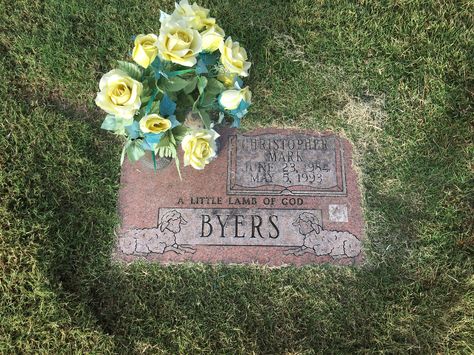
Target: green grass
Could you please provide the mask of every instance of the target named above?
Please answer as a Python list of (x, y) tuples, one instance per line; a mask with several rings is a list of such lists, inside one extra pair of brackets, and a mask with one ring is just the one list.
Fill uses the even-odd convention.
[(130, 50), (132, 34), (159, 30), (159, 8), (172, 9), (172, 1), (96, 1), (26, 0), (0, 3), (0, 290), (0, 353), (302, 353), (474, 353), (474, 300), (472, 207), (473, 195), (473, 110), (474, 4), (470, 1), (346, 1), (223, 1), (203, 1), (231, 37), (239, 40), (252, 55), (253, 66), (250, 81), (255, 103), (244, 127), (275, 125), (334, 130), (347, 136), (354, 144), (361, 181), (367, 225), (367, 263), (358, 269), (323, 266), (275, 269), (251, 267), (188, 265), (167, 267), (139, 264), (126, 267), (111, 263), (110, 254), (118, 221), (116, 206), (119, 177), (119, 142), (99, 128), (103, 114), (93, 105), (98, 79)]

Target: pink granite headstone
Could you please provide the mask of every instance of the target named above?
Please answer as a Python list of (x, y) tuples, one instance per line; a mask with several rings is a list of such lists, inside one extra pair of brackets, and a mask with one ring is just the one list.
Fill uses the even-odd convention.
[(262, 129), (245, 133), (229, 130), (221, 132), (219, 156), (200, 172), (190, 167), (183, 168), (181, 181), (174, 163), (157, 172), (141, 163), (123, 163), (119, 203), (121, 222), (115, 254), (117, 258), (129, 262), (140, 259), (164, 263), (189, 261), (211, 263), (255, 263), (276, 266), (289, 264), (298, 265), (329, 262), (343, 265), (359, 263), (363, 260), (362, 240), (364, 233), (360, 197), (356, 174), (352, 166), (351, 147), (347, 140), (330, 133), (317, 133), (297, 130)]

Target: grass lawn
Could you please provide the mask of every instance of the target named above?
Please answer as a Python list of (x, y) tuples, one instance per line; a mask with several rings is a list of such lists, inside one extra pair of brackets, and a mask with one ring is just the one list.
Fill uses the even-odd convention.
[(261, 353), (474, 353), (473, 200), (473, 113), (474, 3), (470, 1), (355, 1), (277, 0), (201, 1), (229, 34), (248, 48), (253, 64), (250, 83), (255, 99), (244, 127), (275, 125), (334, 130), (348, 137), (354, 144), (362, 189), (367, 227), (366, 246), (368, 261), (359, 269), (324, 266), (279, 268), (193, 265), (166, 267), (138, 264), (128, 267), (113, 264), (110, 259), (118, 217), (116, 208), (120, 169), (120, 141), (99, 128), (104, 115), (93, 103), (99, 78), (131, 50), (131, 35), (159, 31), (159, 9), (172, 10), (172, 1), (1, 0), (0, 13), (0, 353)]

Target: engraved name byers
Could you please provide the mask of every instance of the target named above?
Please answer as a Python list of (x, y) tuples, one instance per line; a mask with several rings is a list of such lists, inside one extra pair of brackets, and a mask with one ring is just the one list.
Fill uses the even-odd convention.
[(265, 134), (261, 135), (240, 135), (229, 137), (229, 154), (227, 192), (231, 194), (244, 194), (263, 195), (274, 194), (317, 195), (337, 196), (346, 194), (345, 175), (343, 163), (343, 151), (340, 141), (333, 135), (314, 136), (305, 134)]
[(361, 243), (357, 237), (348, 232), (324, 230), (322, 220), (321, 210), (248, 209), (196, 209), (162, 208), (159, 213), (159, 222), (156, 228), (135, 229), (130, 231), (120, 240), (122, 251), (126, 254), (141, 254), (173, 252), (177, 254), (194, 253), (198, 245), (217, 246), (251, 246), (284, 247), (282, 251), (284, 255), (294, 255), (298, 256), (308, 253), (315, 254), (320, 256), (327, 255), (334, 257), (355, 257), (360, 253)]
[[(159, 211), (159, 219), (158, 224), (162, 224), (166, 221), (165, 215), (171, 211), (175, 211), (180, 214), (182, 223), (180, 232), (177, 236), (177, 243), (197, 245), (248, 245), (271, 246), (292, 246), (300, 244), (300, 236), (294, 232), (292, 225), (296, 214), (307, 210), (276, 209), (266, 208), (257, 209), (235, 208), (199, 208), (195, 209), (181, 208), (170, 209), (162, 208)], [(321, 222), (321, 210), (310, 211)]]

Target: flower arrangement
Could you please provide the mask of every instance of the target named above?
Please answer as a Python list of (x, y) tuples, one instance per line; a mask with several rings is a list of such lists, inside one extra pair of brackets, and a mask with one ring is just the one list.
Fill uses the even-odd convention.
[(242, 79), (248, 76), (251, 64), (244, 48), (230, 37), (225, 38), (225, 32), (209, 14), (209, 10), (187, 0), (180, 0), (172, 14), (161, 12), (160, 17), (161, 26), (159, 34), (140, 34), (135, 37), (131, 56), (134, 62), (118, 61), (117, 68), (110, 71), (101, 78), (95, 103), (108, 114), (100, 127), (126, 138), (121, 159), (122, 164), (125, 156), (135, 162), (150, 152), (156, 170), (156, 158), (175, 159), (179, 171), (178, 148), (180, 144), (184, 152), (184, 166), (190, 165), (196, 169), (202, 169), (217, 155), (216, 140), (220, 135), (213, 129), (218, 125), (239, 126), (251, 103), (251, 93), (248, 87), (244, 87)]

